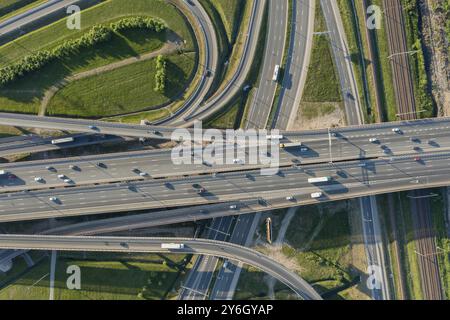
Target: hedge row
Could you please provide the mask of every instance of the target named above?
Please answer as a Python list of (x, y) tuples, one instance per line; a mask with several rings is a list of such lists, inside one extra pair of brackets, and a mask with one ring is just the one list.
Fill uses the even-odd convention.
[(155, 91), (160, 93), (164, 93), (165, 88), (166, 76), (166, 62), (163, 56), (162, 55), (158, 55), (156, 61), (155, 85), (154, 89)]
[(48, 50), (43, 50), (26, 56), (17, 62), (9, 66), (0, 69), (0, 86), (7, 84), (26, 74), (37, 70), (54, 60), (65, 57), (71, 54), (75, 53), (81, 49), (91, 47), (99, 43), (110, 40), (114, 31), (136, 28), (144, 28), (159, 32), (163, 31), (165, 27), (164, 23), (157, 19), (142, 17), (136, 17), (134, 18), (125, 18), (107, 26), (103, 25), (94, 25), (89, 31), (79, 38), (74, 40), (67, 40), (50, 51)]

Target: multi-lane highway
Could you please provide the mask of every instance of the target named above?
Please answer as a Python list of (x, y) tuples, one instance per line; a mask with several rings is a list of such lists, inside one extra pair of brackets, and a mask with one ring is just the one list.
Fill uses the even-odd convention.
[[(442, 186), (449, 184), (448, 168), (449, 153), (438, 153), (423, 156), (419, 162), (412, 156), (396, 157), (374, 160), (354, 161), (342, 163), (311, 165), (281, 169), (277, 175), (264, 176), (258, 171), (243, 173), (226, 173), (214, 175), (204, 175), (186, 178), (154, 180), (116, 184), (98, 185), (41, 191), (18, 192), (0, 195), (0, 221), (13, 221), (65, 216), (175, 207), (255, 199), (266, 200), (293, 197), (285, 200), (287, 206), (295, 206), (320, 202), (338, 200), (397, 191)], [(323, 185), (308, 184), (308, 178), (330, 176), (332, 181)], [(322, 192), (323, 196), (318, 199), (311, 199), (311, 193)], [(230, 211), (239, 211), (234, 207), (229, 207)], [(197, 191), (200, 185), (202, 192)]]
[(281, 66), (284, 51), (286, 36), (288, 18), (288, 1), (283, 1), (269, 0), (269, 11), (268, 32), (266, 36), (266, 44), (264, 58), (262, 66), (261, 77), (258, 88), (252, 102), (248, 117), (247, 128), (265, 128), (271, 110), (276, 88), (277, 88), (278, 80), (281, 76), (282, 71), (281, 68), (276, 80), (273, 80), (275, 65)]
[(21, 35), (20, 30), (34, 23), (43, 18), (59, 12), (63, 12), (67, 7), (74, 4), (78, 4), (87, 1), (81, 0), (49, 0), (23, 13), (14, 16), (0, 23), (0, 43), (3, 43), (2, 37), (15, 33), (18, 35)]
[(272, 127), (280, 129), (286, 129), (290, 128), (297, 117), (298, 109), (306, 80), (311, 53), (314, 27), (315, 10), (316, 0), (295, 0), (291, 2), (293, 6), (292, 11), (291, 34), (290, 45), (287, 58), (286, 67), (279, 99), (276, 108), (276, 113)]
[[(256, 251), (240, 246), (224, 242), (203, 239), (165, 238), (155, 238), (111, 237), (61, 236), (25, 235), (0, 235), (0, 247), (6, 249), (25, 249), (48, 250), (83, 251), (120, 252), (137, 252), (184, 253), (199, 254), (231, 258), (256, 267), (273, 276), (289, 287), (301, 297), (306, 300), (321, 300), (320, 296), (308, 283), (291, 271), (264, 255)], [(183, 248), (174, 250), (161, 248), (162, 243), (173, 243), (184, 244)]]
[[(17, 154), (32, 153), (51, 151), (97, 144), (108, 143), (115, 143), (129, 141), (133, 139), (114, 136), (91, 134), (78, 134), (66, 136), (62, 136), (57, 138), (53, 137), (44, 138), (37, 135), (31, 134), (29, 135), (17, 136), (0, 139), (0, 157), (4, 157)], [(62, 139), (64, 138), (73, 138), (75, 141), (56, 144), (52, 144), (52, 141), (56, 139)]]

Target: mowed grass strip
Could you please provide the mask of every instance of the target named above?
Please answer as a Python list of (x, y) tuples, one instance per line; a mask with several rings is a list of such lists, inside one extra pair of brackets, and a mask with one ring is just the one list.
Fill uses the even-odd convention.
[(158, 18), (164, 21), (170, 30), (186, 41), (186, 50), (193, 50), (194, 46), (194, 39), (190, 28), (178, 10), (171, 5), (163, 1), (155, 0), (135, 0), (131, 1), (115, 0), (108, 0), (81, 12), (81, 30), (69, 30), (66, 26), (66, 19), (60, 20), (48, 26), (30, 33), (12, 42), (0, 47), (0, 65), (5, 65), (15, 61), (32, 52), (44, 49), (51, 49), (65, 40), (78, 38), (87, 31), (94, 25), (108, 23), (123, 17), (134, 16), (148, 16)]
[(154, 91), (155, 79), (154, 81), (156, 59), (140, 62), (114, 70), (109, 72), (70, 83), (56, 94), (50, 102), (46, 112), (50, 115), (59, 115), (79, 117), (90, 117), (97, 118), (130, 113), (149, 109), (169, 103), (175, 97), (182, 93), (195, 67), (194, 53), (181, 55), (173, 55), (167, 56), (167, 80), (165, 93), (163, 94)]

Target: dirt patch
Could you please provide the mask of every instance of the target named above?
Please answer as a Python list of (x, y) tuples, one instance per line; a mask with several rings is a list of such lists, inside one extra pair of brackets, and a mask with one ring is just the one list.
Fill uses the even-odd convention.
[(298, 112), (297, 117), (293, 123), (291, 130), (310, 130), (336, 127), (340, 127), (345, 125), (345, 114), (341, 107), (340, 103), (333, 102), (319, 103), (303, 102), (300, 107)]

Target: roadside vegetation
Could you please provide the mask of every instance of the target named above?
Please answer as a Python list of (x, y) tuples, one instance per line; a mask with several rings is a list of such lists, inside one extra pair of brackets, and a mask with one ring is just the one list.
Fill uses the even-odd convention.
[(428, 118), (434, 116), (436, 113), (431, 94), (431, 84), (428, 78), (425, 66), (425, 60), (422, 45), (421, 33), (420, 29), (419, 4), (417, 0), (406, 0), (402, 2), (404, 10), (404, 17), (406, 28), (408, 50), (417, 50), (415, 54), (409, 56), (409, 59), (412, 72), (417, 110), (425, 112), (419, 113), (419, 117), (424, 118)]
[[(185, 71), (186, 66), (190, 66), (189, 75), (194, 72), (197, 59), (197, 55), (192, 52), (194, 45), (191, 29), (185, 20), (172, 5), (156, 0), (137, 0), (130, 4), (122, 1), (110, 0), (83, 11), (82, 31), (69, 30), (61, 25), (66, 21), (59, 21), (22, 37), (0, 48), (0, 62), (9, 72), (21, 62), (29, 65), (34, 71), (28, 74), (26, 78), (19, 77), (0, 88), (0, 103), (2, 111), (29, 113), (38, 113), (43, 99), (48, 90), (69, 76), (111, 64), (125, 59), (142, 55), (162, 48), (168, 39), (183, 43), (184, 59), (174, 59), (182, 64), (176, 68)], [(96, 36), (100, 29), (99, 25), (103, 26), (102, 30), (109, 36), (93, 45), (90, 36)], [(148, 21), (158, 21), (168, 28), (162, 30), (158, 27), (148, 28)], [(49, 53), (58, 55), (49, 63), (45, 64), (37, 63), (40, 59), (48, 57)], [(165, 103), (176, 97), (167, 95), (164, 100), (160, 99), (160, 103)], [(179, 89), (178, 81), (184, 78), (184, 71), (174, 81)], [(149, 102), (155, 99), (151, 88)], [(103, 114), (96, 115), (91, 111), (90, 116), (97, 117)], [(172, 94), (180, 94), (174, 90), (168, 90)], [(144, 107), (153, 107), (150, 103)], [(167, 77), (172, 76), (167, 70)], [(191, 58), (191, 62), (183, 61)], [(34, 52), (34, 56), (29, 53)], [(186, 82), (182, 87), (186, 87)]]

